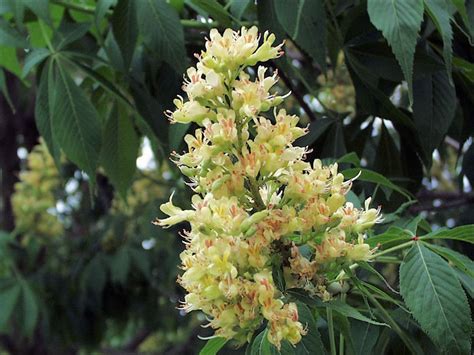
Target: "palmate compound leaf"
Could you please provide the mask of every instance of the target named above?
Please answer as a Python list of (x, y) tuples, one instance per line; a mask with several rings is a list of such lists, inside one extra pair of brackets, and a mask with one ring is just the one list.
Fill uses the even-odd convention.
[(424, 246), (422, 242), (416, 242), (406, 256), (400, 268), (400, 291), (408, 307), (412, 312), (414, 317), (436, 345), (445, 353), (453, 354), (470, 354), (471, 345), (470, 340), (472, 326), (469, 307), (466, 296), (457, 278), (449, 264), (436, 254)]
[(406, 0), (402, 1), (396, 0), (368, 0), (368, 12), (370, 20), (375, 27), (382, 32), (390, 46), (402, 69), (405, 78), (408, 84), (410, 100), (412, 101), (412, 91), (413, 61), (418, 34), (423, 20), (423, 0)]

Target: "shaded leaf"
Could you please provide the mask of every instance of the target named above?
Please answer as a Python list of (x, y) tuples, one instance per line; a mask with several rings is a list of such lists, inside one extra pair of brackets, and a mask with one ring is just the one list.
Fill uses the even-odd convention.
[(8, 323), (14, 311), (19, 298), (21, 292), (21, 288), (19, 284), (15, 283), (11, 287), (5, 288), (0, 290), (0, 303), (1, 307), (0, 316), (0, 331), (4, 331), (8, 330)]
[(0, 46), (14, 47), (19, 48), (29, 48), (29, 44), (27, 40), (14, 28), (6, 21), (2, 18), (0, 18)]
[(371, 354), (379, 336), (380, 328), (371, 324), (354, 320), (350, 322), (351, 324), (351, 332), (355, 354), (356, 355), (362, 355)]
[(375, 27), (382, 32), (390, 46), (401, 67), (408, 85), (409, 91), (410, 101), (413, 101), (412, 88), (413, 66), (413, 61), (418, 33), (420, 29), (423, 18), (423, 0), (408, 0), (404, 1), (390, 0), (368, 0), (368, 12), (370, 20)]
[(62, 149), (70, 159), (88, 174), (93, 183), (95, 180), (95, 172), (100, 151), (101, 145), (101, 127), (98, 113), (85, 94), (74, 82), (63, 66), (59, 63), (55, 68), (55, 77), (53, 83), (50, 83), (54, 92), (48, 92), (52, 97), (50, 100), (50, 108), (52, 131), (53, 139), (57, 141)]
[(452, 86), (451, 70), (452, 72), (452, 44), (453, 34), (450, 21), (451, 21), (451, 16), (450, 11), (451, 5), (451, 1), (447, 0), (424, 0), (426, 10), (433, 21), (435, 25), (443, 40), (443, 55), (446, 67), (446, 71)]
[(184, 36), (182, 27), (178, 15), (175, 10), (163, 0), (139, 0), (137, 3), (137, 13), (140, 20), (139, 22), (140, 30), (145, 42), (150, 49), (157, 53), (158, 56), (169, 64), (179, 73), (183, 71), (186, 55), (184, 45)]
[(101, 163), (114, 186), (124, 199), (131, 182), (136, 169), (136, 161), (140, 144), (140, 139), (135, 130), (131, 117), (128, 112), (127, 108), (115, 104), (108, 119), (104, 130), (103, 143), (101, 154)]
[(299, 0), (295, 1), (275, 0), (275, 7), (276, 13), (280, 23), (292, 40), (314, 59), (320, 66), (324, 73), (326, 70), (326, 43), (327, 39), (326, 26), (326, 14), (323, 0)]
[(298, 301), (297, 305), (298, 309), (298, 319), (306, 330), (307, 330), (307, 334), (303, 336), (300, 342), (296, 346), (294, 353), (299, 355), (308, 354), (308, 355), (315, 354), (325, 354), (327, 353), (320, 336), (317, 326), (316, 322), (309, 308), (304, 304)]
[(59, 166), (60, 149), (58, 142), (53, 137), (53, 132), (52, 119), (50, 107), (50, 97), (49, 86), (53, 84), (53, 67), (51, 62), (47, 62), (42, 71), (35, 103), (35, 120), (38, 130), (45, 142), (51, 155), (55, 160), (56, 164)]
[(222, 26), (229, 27), (231, 26), (231, 20), (226, 10), (220, 3), (215, 0), (190, 0), (192, 4), (196, 5), (200, 9), (208, 14)]
[(117, 6), (115, 7), (112, 18), (111, 17), (112, 30), (114, 37), (120, 49), (125, 67), (124, 70), (128, 71), (135, 49), (138, 33), (138, 29), (136, 5), (139, 2), (132, 0), (118, 0)]

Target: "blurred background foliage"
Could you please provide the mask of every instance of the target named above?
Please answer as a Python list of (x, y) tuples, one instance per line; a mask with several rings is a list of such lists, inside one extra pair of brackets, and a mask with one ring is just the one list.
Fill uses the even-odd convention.
[[(178, 256), (183, 247), (176, 230), (160, 230), (150, 223), (160, 213), (157, 207), (174, 190), (176, 203), (185, 207), (191, 193), (168, 158), (170, 152), (184, 150), (183, 138), (190, 126), (170, 125), (162, 112), (173, 107), (172, 99), (181, 93), (182, 74), (204, 45), (208, 29), (257, 25), (276, 34), (279, 41), (286, 40), (286, 56), (271, 63), (281, 77), (278, 90), (292, 93), (285, 109), (301, 116), (304, 124), (310, 124), (310, 133), (298, 143), (312, 148), (309, 159), (339, 160), (348, 179), (363, 170), (350, 198), (355, 204), (372, 194), (387, 216), (382, 231), (392, 225), (425, 230), (474, 223), (474, 148), (472, 137), (474, 130), (474, 0), (411, 0), (392, 2), (381, 0), (227, 0), (0, 0), (0, 347), (11, 353), (87, 353), (94, 350), (110, 353), (145, 351), (170, 354), (196, 353), (203, 343), (196, 336), (210, 334), (199, 326), (205, 319), (199, 314), (185, 316), (176, 309), (183, 292), (176, 284)], [(398, 274), (394, 268), (383, 270), (388, 280), (395, 286)], [(371, 346), (384, 352), (391, 340), (386, 337)], [(449, 246), (468, 255), (473, 251), (461, 242)], [(472, 297), (472, 285), (465, 284)]]

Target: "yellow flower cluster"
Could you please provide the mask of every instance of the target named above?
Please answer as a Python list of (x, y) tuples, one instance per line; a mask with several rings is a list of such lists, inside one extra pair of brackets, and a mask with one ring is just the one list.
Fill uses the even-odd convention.
[[(285, 302), (284, 296), (274, 283), (272, 269), (276, 253), (282, 258), (288, 284), (317, 290), (320, 285), (321, 273), (332, 267), (356, 260), (366, 260), (372, 252), (364, 241), (364, 231), (379, 220), (379, 211), (368, 207), (369, 199), (364, 210), (354, 208), (344, 197), (352, 185), (337, 170), (337, 164), (326, 167), (317, 159), (312, 165), (303, 160), (307, 150), (293, 145), (294, 141), (305, 134), (307, 129), (298, 127), (298, 118), (275, 108), (284, 98), (268, 92), (278, 81), (277, 72), (267, 76), (267, 69), (261, 66), (255, 71), (249, 66), (279, 57), (282, 45), (273, 46), (275, 35), (264, 33), (261, 45), (257, 27), (237, 31), (227, 30), (221, 35), (214, 29), (206, 43), (206, 50), (199, 55), (197, 67), (188, 70), (183, 88), (190, 100), (175, 100), (176, 110), (167, 114), (173, 123), (195, 123), (200, 126), (194, 134), (184, 137), (189, 149), (183, 155), (174, 154), (174, 159), (183, 174), (190, 178), (192, 187), (196, 194), (192, 197), (192, 210), (183, 210), (169, 202), (161, 206), (161, 210), (170, 217), (157, 220), (158, 225), (168, 227), (185, 221), (190, 223), (191, 229), (182, 233), (186, 240), (186, 249), (181, 255), (183, 274), (178, 281), (188, 291), (183, 307), (186, 311), (201, 310), (209, 316), (209, 324), (218, 336), (236, 340), (241, 343), (248, 341), (263, 322), (267, 322), (268, 340), (278, 348), (284, 339), (295, 345), (305, 333), (305, 325), (298, 320), (298, 310), (294, 303)], [(312, 249), (311, 257), (303, 256), (299, 249), (303, 243)], [(273, 107), (273, 115), (268, 113)]]
[(50, 213), (51, 209), (54, 209), (56, 205), (56, 199), (54, 193), (60, 186), (60, 178), (53, 159), (49, 153), (44, 142), (42, 140), (32, 151), (28, 156), (27, 161), (28, 169), (20, 173), (20, 181), (15, 184), (15, 192), (12, 199), (13, 210), (15, 218), (17, 230), (22, 233), (34, 237), (54, 237), (62, 235), (64, 228), (58, 217)]

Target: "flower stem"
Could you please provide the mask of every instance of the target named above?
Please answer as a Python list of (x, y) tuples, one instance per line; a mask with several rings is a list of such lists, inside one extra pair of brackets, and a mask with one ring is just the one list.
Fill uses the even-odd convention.
[(326, 309), (327, 315), (327, 319), (328, 327), (330, 342), (331, 355), (336, 355), (336, 348), (335, 337), (333, 320), (332, 309), (328, 307)]

